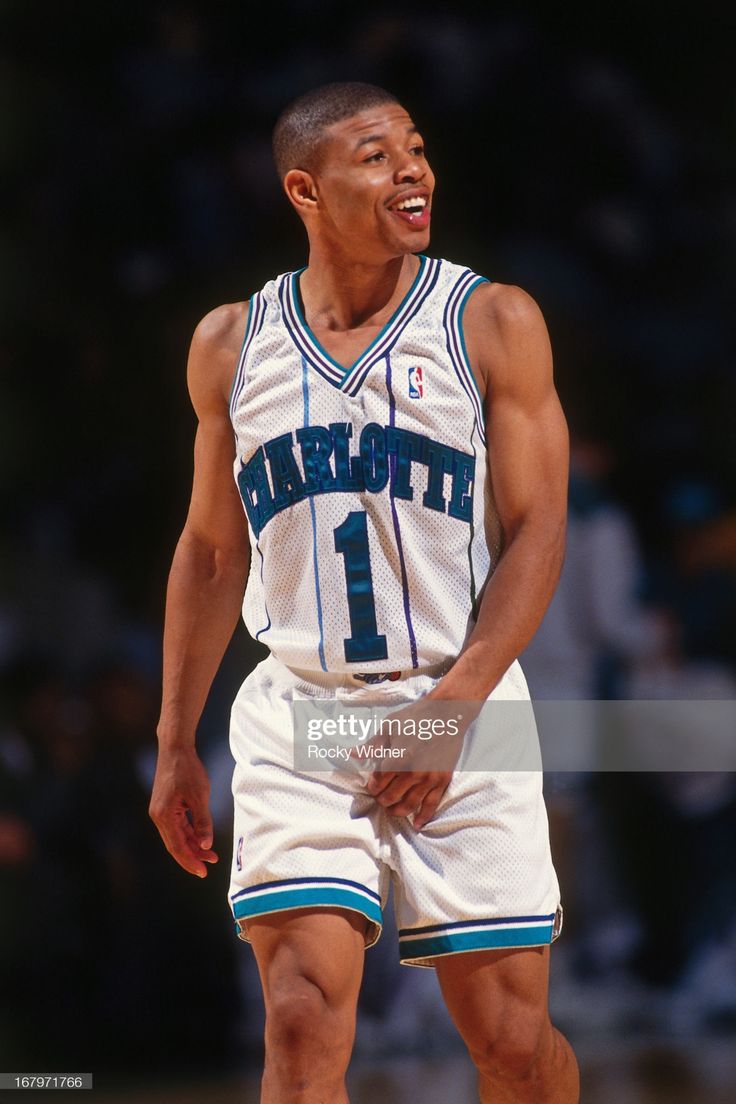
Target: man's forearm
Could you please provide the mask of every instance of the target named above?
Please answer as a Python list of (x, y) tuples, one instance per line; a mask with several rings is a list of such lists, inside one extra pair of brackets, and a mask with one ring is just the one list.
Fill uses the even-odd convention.
[(213, 680), (238, 620), (248, 571), (248, 550), (228, 553), (200, 541), (185, 529), (176, 548), (168, 583), (164, 637), (163, 694), (161, 715), (158, 727), (159, 743), (165, 747), (194, 745), (197, 725)]
[(432, 692), (431, 697), (456, 700), (484, 700), (498, 683), (507, 669), (527, 645), (539, 626), (556, 587), (564, 556), (565, 530), (562, 521), (557, 529), (540, 531), (534, 526), (521, 527), (504, 552), (483, 593), (477, 623), (457, 661)]

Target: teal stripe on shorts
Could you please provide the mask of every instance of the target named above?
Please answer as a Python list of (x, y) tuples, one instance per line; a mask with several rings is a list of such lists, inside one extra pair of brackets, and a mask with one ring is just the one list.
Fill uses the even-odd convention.
[(425, 958), (440, 955), (474, 950), (543, 945), (552, 942), (552, 923), (543, 925), (476, 931), (459, 931), (418, 939), (400, 940), (400, 955), (402, 959)]
[(348, 908), (361, 913), (378, 925), (382, 925), (383, 920), (380, 905), (368, 897), (342, 887), (326, 885), (307, 888), (297, 888), (261, 894), (248, 895), (233, 902), (233, 910), (236, 920), (244, 919), (273, 912), (309, 906), (338, 907)]

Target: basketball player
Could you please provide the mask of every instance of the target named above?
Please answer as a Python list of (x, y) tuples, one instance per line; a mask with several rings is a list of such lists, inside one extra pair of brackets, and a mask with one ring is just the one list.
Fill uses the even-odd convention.
[[(438, 702), (527, 697), (517, 657), (538, 626), (554, 588), (563, 556), (567, 450), (566, 428), (553, 385), (548, 335), (536, 304), (518, 288), (489, 283), (464, 267), (427, 257), (434, 181), (415, 122), (391, 94), (369, 85), (349, 84), (319, 88), (291, 104), (277, 123), (273, 146), (283, 186), (309, 237), (309, 266), (271, 281), (247, 303), (223, 306), (206, 316), (195, 331), (187, 374), (198, 423), (191, 508), (173, 560), (167, 599), (160, 751), (150, 811), (169, 851), (185, 870), (201, 877), (215, 860), (206, 775), (195, 750), (195, 728), (243, 600), (247, 627), (272, 653), (246, 680), (234, 703), (230, 738), (235, 757), (235, 842), (230, 900), (238, 931), (256, 952), (267, 1012), (262, 1104), (340, 1104), (347, 1101), (344, 1078), (351, 1052), (365, 948), (378, 938), (389, 878), (393, 878), (403, 962), (436, 968), (445, 1001), (476, 1065), (483, 1104), (571, 1104), (578, 1100), (578, 1071), (569, 1045), (550, 1023), (547, 1010), (548, 949), (559, 928), (559, 890), (551, 861), (539, 773), (377, 772), (358, 787), (293, 769), (293, 703), (308, 700)], [(467, 150), (467, 194), (482, 214), (485, 194)]]

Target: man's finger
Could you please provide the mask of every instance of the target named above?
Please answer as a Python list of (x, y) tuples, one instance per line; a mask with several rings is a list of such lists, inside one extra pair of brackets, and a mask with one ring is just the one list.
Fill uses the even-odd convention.
[(193, 805), (191, 808), (191, 823), (199, 845), (204, 850), (210, 850), (213, 840), (213, 828), (212, 821), (207, 808), (198, 808)]
[(188, 845), (180, 841), (164, 836), (164, 842), (167, 849), (174, 859), (183, 869), (189, 873), (202, 878), (206, 877), (207, 871), (203, 861), (196, 859)]
[(371, 775), (367, 785), (368, 792), (375, 797), (382, 793), (398, 776), (396, 772), (392, 771), (384, 771), (378, 770)]
[(203, 861), (197, 859), (187, 838), (186, 833), (180, 821), (176, 820), (172, 823), (162, 820), (158, 825), (160, 833), (166, 848), (179, 865), (186, 871), (201, 878), (206, 877), (207, 871)]
[(386, 810), (390, 815), (401, 816), (407, 816), (415, 812), (422, 806), (426, 791), (426, 784), (417, 784), (404, 793), (400, 800), (396, 803), (387, 807)]
[(395, 774), (389, 784), (378, 793), (374, 795), (379, 804), (386, 808), (394, 805), (402, 800), (409, 790), (421, 782), (421, 777), (418, 779), (413, 773), (405, 772), (406, 773)]
[(443, 796), (447, 788), (447, 784), (443, 784), (435, 787), (428, 792), (424, 798), (418, 811), (413, 818), (413, 827), (418, 830), (422, 828), (433, 818), (436, 813)]
[(183, 848), (172, 841), (168, 841), (164, 837), (164, 842), (167, 849), (176, 862), (187, 872), (198, 877), (202, 878), (206, 877), (207, 870), (203, 862), (195, 860), (188, 848)]
[(219, 860), (216, 852), (210, 848), (204, 848), (200, 842), (191, 823), (187, 820), (184, 825), (184, 829), (188, 845), (195, 856), (206, 862), (215, 863)]

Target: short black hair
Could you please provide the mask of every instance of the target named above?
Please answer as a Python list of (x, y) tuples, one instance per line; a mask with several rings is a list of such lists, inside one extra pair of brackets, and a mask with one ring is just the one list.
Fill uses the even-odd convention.
[(317, 152), (325, 129), (366, 109), (387, 103), (399, 103), (397, 97), (383, 88), (363, 82), (336, 82), (321, 86), (302, 95), (292, 102), (280, 115), (273, 132), (273, 152), (278, 174), (282, 180), (288, 171), (294, 168), (312, 172), (317, 162)]

